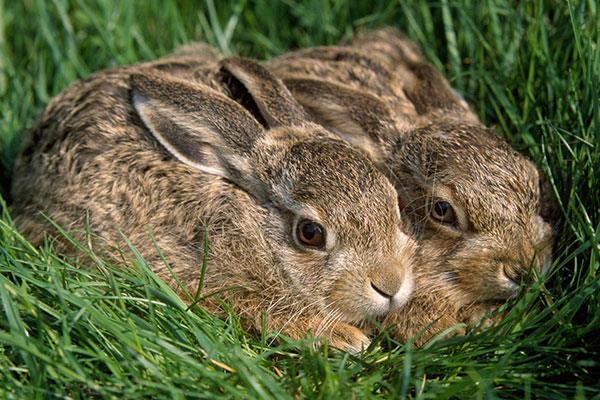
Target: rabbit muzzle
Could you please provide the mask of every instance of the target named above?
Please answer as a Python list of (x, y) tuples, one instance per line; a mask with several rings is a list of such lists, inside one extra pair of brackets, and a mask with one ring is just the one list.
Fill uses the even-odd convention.
[(524, 236), (515, 234), (510, 237), (510, 244), (492, 238), (475, 240), (465, 246), (448, 261), (456, 273), (459, 285), (463, 287), (465, 294), (472, 297), (471, 301), (487, 301), (491, 300), (500, 301), (516, 297), (520, 292), (521, 288), (526, 287), (534, 281), (538, 275), (544, 273), (550, 263), (551, 257), (551, 248), (549, 244), (545, 244), (538, 240), (531, 240)]
[(403, 267), (392, 266), (389, 268), (383, 268), (376, 273), (371, 275), (370, 284), (370, 288), (367, 289), (369, 293), (369, 297), (374, 305), (371, 315), (382, 315), (399, 308), (406, 304), (410, 297), (414, 286), (414, 281), (411, 270)]
[(374, 316), (380, 316), (399, 308), (406, 304), (410, 298), (414, 287), (414, 279), (412, 271), (413, 257), (413, 249), (412, 241), (403, 235), (400, 235), (400, 243), (396, 249), (398, 252), (379, 259), (371, 264), (365, 284), (366, 297), (371, 303), (369, 315)]

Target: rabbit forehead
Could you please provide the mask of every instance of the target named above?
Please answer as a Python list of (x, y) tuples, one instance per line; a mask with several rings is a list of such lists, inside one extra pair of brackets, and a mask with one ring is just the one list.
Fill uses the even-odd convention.
[(529, 224), (539, 208), (539, 175), (535, 166), (523, 156), (511, 149), (508, 144), (485, 129), (477, 126), (460, 125), (447, 127), (440, 126), (418, 132), (419, 136), (414, 136), (418, 146), (408, 145), (409, 151), (401, 150), (395, 155), (401, 162), (406, 161), (415, 173), (421, 176), (425, 186), (432, 187), (431, 192), (450, 191), (454, 200), (465, 209), (469, 219), (476, 229), (486, 230), (493, 228), (495, 224), (511, 221), (524, 225)]
[(297, 214), (305, 210), (305, 214), (318, 216), (318, 220), (333, 227), (343, 226), (354, 226), (366, 231), (389, 230), (399, 225), (399, 215), (395, 191), (389, 180), (362, 154), (342, 141), (325, 139), (298, 142), (287, 149), (279, 158), (279, 162), (271, 172), (274, 184), (273, 192), (280, 204)]
[(381, 199), (372, 205), (376, 207), (383, 201), (394, 197), (392, 186), (379, 170), (363, 155), (346, 144), (338, 141), (313, 141), (296, 144), (289, 149), (283, 167), (295, 171), (295, 183), (291, 191), (294, 196), (309, 201), (315, 201), (322, 199), (326, 201), (338, 199), (344, 203), (361, 203), (373, 200), (372, 197)]
[(539, 208), (540, 194), (537, 169), (523, 157), (512, 151), (503, 152), (499, 149), (495, 151), (482, 151), (470, 158), (464, 157), (465, 161), (449, 164), (450, 168), (456, 172), (457, 177), (451, 177), (447, 178), (456, 198), (460, 198), (473, 225), (478, 229), (493, 228), (498, 224), (503, 225), (509, 221), (524, 226), (530, 225)]

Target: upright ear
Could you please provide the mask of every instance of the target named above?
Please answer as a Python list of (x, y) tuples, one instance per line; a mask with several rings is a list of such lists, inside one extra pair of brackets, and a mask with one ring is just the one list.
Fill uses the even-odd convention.
[(221, 76), (225, 85), (229, 90), (231, 97), (243, 106), (268, 128), (279, 126), (301, 125), (310, 119), (302, 107), (294, 98), (283, 82), (264, 67), (251, 60), (233, 57), (221, 61)]
[(286, 77), (283, 81), (296, 98), (317, 122), (336, 133), (345, 140), (365, 151), (376, 160), (380, 157), (381, 146), (385, 144), (389, 138), (397, 133), (392, 111), (381, 99), (369, 94), (360, 92), (347, 86), (317, 79)]
[(221, 176), (235, 182), (244, 188), (248, 188), (251, 171), (249, 156), (253, 145), (263, 134), (264, 130), (256, 120), (242, 107), (228, 98), (215, 92), (207, 87), (145, 74), (132, 74), (131, 79), (131, 88), (132, 104), (144, 124), (155, 138), (175, 157), (182, 162), (206, 173)]

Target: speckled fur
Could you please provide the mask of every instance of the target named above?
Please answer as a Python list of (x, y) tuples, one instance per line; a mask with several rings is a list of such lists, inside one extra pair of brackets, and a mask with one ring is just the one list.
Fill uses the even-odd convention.
[[(318, 125), (307, 121), (306, 115), (282, 83), (255, 62), (233, 58), (225, 60), (204, 45), (195, 45), (157, 62), (103, 71), (75, 83), (52, 100), (40, 117), (16, 162), (12, 190), (14, 202), (11, 209), (21, 233), (38, 245), (50, 227), (40, 211), (75, 234), (78, 239), (86, 240), (86, 223), (97, 237), (89, 243), (97, 251), (121, 261), (120, 248), (127, 264), (133, 259), (121, 234), (125, 234), (159, 275), (175, 287), (175, 282), (152, 243), (150, 231), (176, 274), (193, 294), (197, 288), (203, 255), (203, 237), (207, 228), (210, 252), (203, 294), (227, 289), (219, 295), (232, 301), (247, 329), (260, 330), (264, 314), (268, 330), (300, 338), (309, 333), (328, 338), (333, 346), (356, 352), (369, 343), (359, 326), (370, 316), (384, 314), (373, 302), (372, 283), (389, 292), (404, 288), (404, 297), (395, 307), (403, 305), (410, 290), (414, 241), (404, 233), (393, 185), (360, 150), (355, 149)], [(327, 246), (324, 251), (304, 248), (293, 240), (295, 222), (303, 216), (317, 221), (327, 228)], [(170, 134), (181, 129), (184, 138), (199, 148), (188, 156), (219, 173), (206, 173), (188, 164), (158, 142), (156, 134), (161, 131)], [(218, 312), (218, 306), (209, 299), (204, 305)], [(62, 251), (73, 250), (58, 238)]]
[[(388, 175), (396, 187), (403, 216), (413, 223), (420, 247), (415, 265), (416, 285), (415, 294), (408, 306), (389, 315), (385, 321), (400, 340), (407, 340), (432, 323), (431, 328), (417, 339), (416, 344), (421, 345), (435, 334), (459, 322), (475, 323), (493, 305), (517, 294), (520, 278), (527, 278), (532, 264), (537, 271), (546, 270), (551, 260), (551, 196), (545, 191), (540, 192), (540, 174), (532, 163), (510, 148), (508, 144), (482, 125), (466, 103), (452, 89), (448, 83), (422, 56), (417, 46), (395, 30), (388, 28), (359, 36), (347, 45), (304, 49), (284, 55), (268, 62), (267, 66), (280, 77), (313, 118), (369, 154)], [(442, 224), (429, 217), (435, 199), (447, 200), (457, 212), (458, 223), (455, 227)]]

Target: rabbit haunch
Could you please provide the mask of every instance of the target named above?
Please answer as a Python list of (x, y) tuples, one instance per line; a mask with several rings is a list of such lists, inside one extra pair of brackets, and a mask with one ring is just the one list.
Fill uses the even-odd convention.
[(283, 80), (292, 93), (314, 120), (369, 154), (395, 185), (404, 219), (412, 222), (419, 247), (415, 263), (416, 286), (414, 295), (407, 307), (390, 314), (387, 320), (399, 339), (406, 340), (430, 325), (435, 325), (417, 340), (418, 345), (434, 334), (458, 322), (475, 322), (493, 305), (516, 295), (522, 280), (528, 280), (532, 271), (543, 272), (548, 268), (551, 258), (552, 199), (536, 167), (481, 124), (475, 115), (431, 64), (424, 59), (417, 46), (393, 29), (384, 29), (359, 36), (347, 45), (304, 49), (283, 55), (268, 62), (267, 67)]
[[(120, 258), (113, 248), (124, 248), (123, 232), (158, 274), (175, 285), (149, 234), (149, 229), (179, 279), (193, 292), (198, 285), (204, 235), (207, 228), (210, 251), (203, 293), (219, 292), (232, 302), (248, 328), (261, 330), (264, 314), (268, 330), (298, 337), (311, 334), (327, 337), (334, 346), (356, 352), (369, 343), (364, 333), (354, 325), (403, 306), (412, 291), (411, 267), (415, 244), (403, 231), (395, 191), (388, 179), (361, 153), (311, 121), (280, 81), (255, 62), (233, 58), (219, 62), (205, 49), (192, 57), (187, 50), (164, 61), (100, 72), (73, 84), (54, 99), (42, 114), (15, 166), (12, 211), (18, 228), (37, 244), (50, 226), (40, 212), (82, 237), (86, 222), (97, 237), (93, 243), (94, 249)], [(245, 89), (246, 108), (226, 95)], [(305, 241), (319, 231), (322, 243)], [(205, 305), (219, 309), (209, 298)]]

